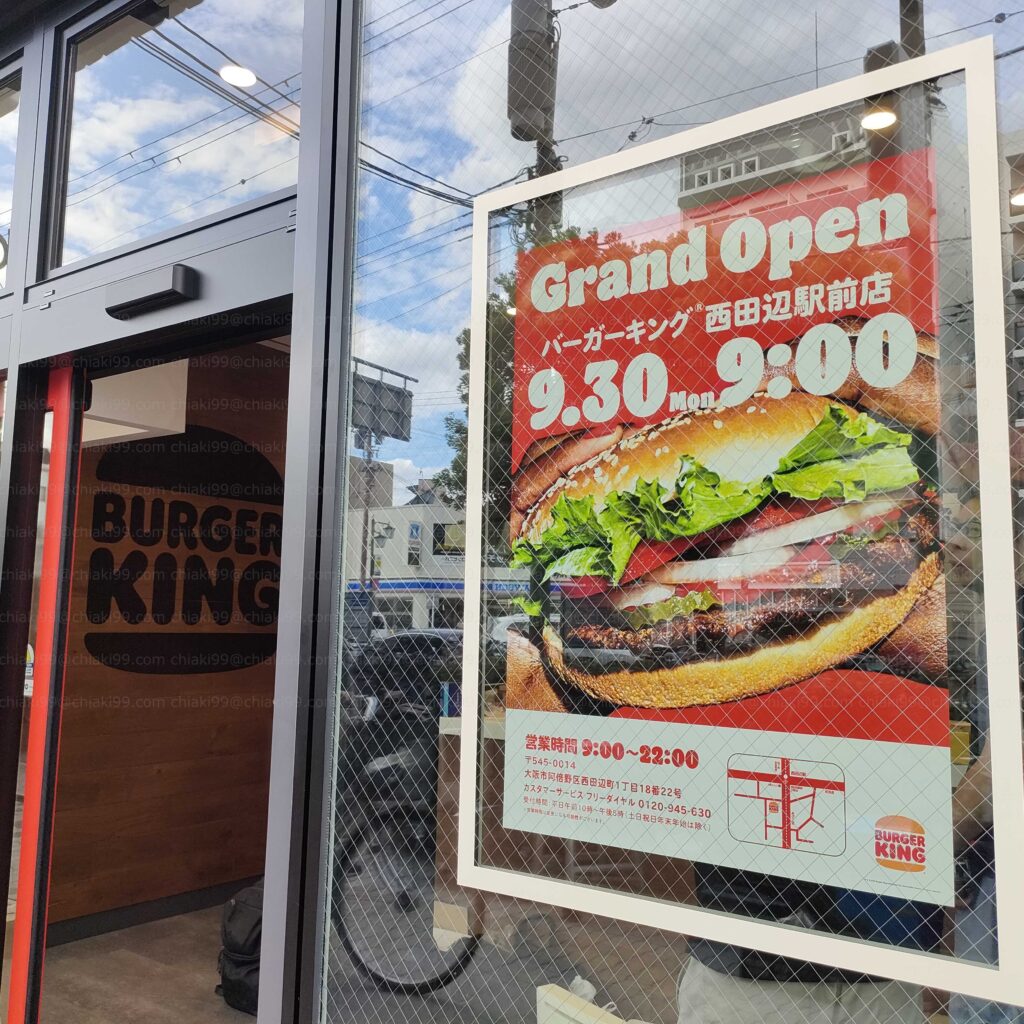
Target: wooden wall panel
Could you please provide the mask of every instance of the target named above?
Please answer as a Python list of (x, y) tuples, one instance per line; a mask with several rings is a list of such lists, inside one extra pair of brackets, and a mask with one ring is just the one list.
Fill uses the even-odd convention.
[(287, 355), (255, 345), (190, 361), (185, 435), (84, 450), (76, 531), (71, 623), (60, 748), (49, 918), (56, 922), (259, 875), (263, 869), (272, 712), (275, 621), (287, 388)]

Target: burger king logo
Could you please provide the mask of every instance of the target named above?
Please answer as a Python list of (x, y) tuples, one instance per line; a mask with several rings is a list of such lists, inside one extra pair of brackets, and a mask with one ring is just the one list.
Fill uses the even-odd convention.
[(875, 857), (879, 865), (885, 868), (898, 871), (915, 872), (925, 871), (926, 865), (926, 835), (924, 826), (909, 817), (896, 815), (882, 817), (876, 822), (874, 830)]
[(85, 648), (91, 656), (110, 669), (153, 675), (189, 675), (246, 669), (275, 654), (282, 532), (283, 481), (277, 469), (261, 451), (232, 434), (192, 424), (182, 434), (112, 445), (100, 456), (95, 471), (96, 484), (83, 507), (91, 546), (86, 573)]

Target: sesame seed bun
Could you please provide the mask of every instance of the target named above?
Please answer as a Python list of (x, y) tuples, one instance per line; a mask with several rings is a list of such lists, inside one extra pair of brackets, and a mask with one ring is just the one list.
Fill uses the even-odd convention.
[(948, 669), (948, 637), (945, 576), (941, 575), (915, 605), (903, 623), (879, 644), (875, 652), (892, 670), (941, 681)]
[(505, 704), (506, 710), (528, 710), (565, 712), (567, 708), (554, 690), (545, 672), (539, 651), (526, 637), (510, 629), (507, 640), (506, 683)]

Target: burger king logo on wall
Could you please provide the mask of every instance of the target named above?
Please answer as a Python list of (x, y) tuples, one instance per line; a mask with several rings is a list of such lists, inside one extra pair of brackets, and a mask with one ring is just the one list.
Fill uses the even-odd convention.
[(920, 872), (926, 869), (926, 834), (924, 826), (909, 817), (897, 815), (882, 816), (876, 823), (874, 831), (875, 857), (879, 865), (892, 870), (911, 872)]
[(224, 431), (193, 425), (178, 435), (112, 445), (99, 456), (82, 507), (91, 545), (86, 573), (85, 649), (107, 668), (151, 675), (214, 673), (243, 669), (271, 658), (276, 647), (282, 528), (283, 481), (276, 467), (256, 447)]

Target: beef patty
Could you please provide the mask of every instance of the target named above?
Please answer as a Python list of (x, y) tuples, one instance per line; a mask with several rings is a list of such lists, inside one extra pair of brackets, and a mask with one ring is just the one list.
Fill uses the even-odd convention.
[(822, 581), (808, 587), (765, 590), (752, 599), (683, 616), (638, 629), (631, 629), (620, 614), (606, 608), (563, 608), (563, 636), (568, 660), (574, 658), (573, 648), (622, 652), (652, 666), (743, 654), (768, 644), (800, 635), (884, 593), (890, 593), (905, 585), (927, 551), (935, 548), (936, 526), (934, 510), (924, 504), (905, 520), (899, 533), (856, 549), (831, 567)]

